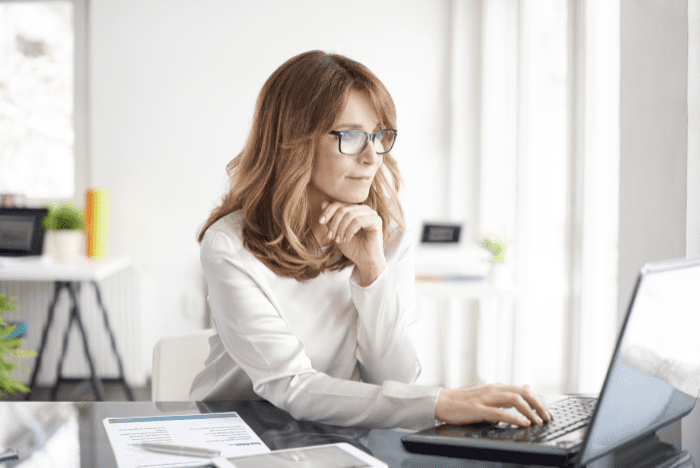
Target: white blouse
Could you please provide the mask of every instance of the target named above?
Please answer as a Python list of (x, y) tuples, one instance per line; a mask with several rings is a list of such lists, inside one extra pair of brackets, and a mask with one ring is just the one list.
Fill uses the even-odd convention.
[(435, 425), (434, 413), (439, 387), (411, 385), (421, 372), (415, 349), (407, 333), (407, 327), (417, 321), (413, 249), (410, 236), (396, 228), (385, 250), (388, 265), (371, 285), (362, 288), (355, 268), (327, 272), (304, 282), (278, 276), (243, 247), (242, 234), (243, 218), (241, 212), (235, 212), (220, 219), (208, 228), (201, 244), (200, 258), (209, 289), (208, 297), (215, 334), (210, 340), (211, 352), (205, 363), (206, 368), (195, 377), (190, 393), (190, 400), (232, 400), (264, 398), (296, 418), (344, 426), (398, 427), (420, 429)]

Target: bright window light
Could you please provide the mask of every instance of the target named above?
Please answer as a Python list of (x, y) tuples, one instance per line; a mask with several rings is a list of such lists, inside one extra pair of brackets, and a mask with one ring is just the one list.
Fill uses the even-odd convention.
[(14, 194), (36, 199), (71, 198), (75, 189), (74, 129), (73, 124), (74, 100), (74, 53), (73, 6), (71, 1), (47, 1), (43, 2), (0, 2), (0, 194)]

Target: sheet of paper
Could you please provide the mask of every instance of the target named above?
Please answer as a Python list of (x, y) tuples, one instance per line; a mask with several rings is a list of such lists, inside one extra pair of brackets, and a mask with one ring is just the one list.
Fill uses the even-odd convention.
[(125, 418), (105, 418), (103, 422), (119, 468), (141, 468), (171, 466), (206, 466), (210, 462), (206, 459), (150, 452), (136, 447), (132, 444), (145, 443), (162, 443), (221, 450), (223, 458), (270, 452), (271, 451), (236, 412), (228, 413), (218, 413)]

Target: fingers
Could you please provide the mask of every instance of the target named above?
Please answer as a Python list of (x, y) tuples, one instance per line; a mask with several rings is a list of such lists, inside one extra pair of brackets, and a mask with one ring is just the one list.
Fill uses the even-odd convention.
[[(551, 415), (546, 404), (526, 386), (517, 386), (498, 384), (487, 385), (460, 389), (441, 390), (436, 408), (436, 416), (441, 419), (454, 424), (467, 424), (484, 421), (498, 421), (522, 427), (527, 427), (533, 424), (540, 424), (551, 419)], [(445, 415), (449, 419), (445, 419), (437, 414)]]
[(344, 207), (339, 209), (331, 220), (329, 227), (331, 230), (335, 232), (335, 239), (338, 243), (347, 241), (363, 227), (368, 224), (367, 219), (367, 213), (359, 207)]
[(542, 420), (547, 421), (552, 420), (552, 415), (548, 407), (544, 401), (538, 396), (530, 391), (529, 385), (526, 385), (525, 387), (527, 391), (523, 396), (527, 402), (529, 406), (535, 410)]
[(330, 239), (334, 239), (338, 242), (340, 242), (342, 238), (338, 230), (340, 223), (348, 212), (352, 209), (351, 206), (345, 205), (338, 203), (332, 203), (325, 207), (319, 220), (320, 224), (324, 224), (327, 229), (327, 237)]
[(515, 393), (512, 397), (513, 406), (519, 412), (526, 417), (528, 421), (528, 426), (531, 422), (538, 425), (543, 423), (543, 419), (539, 417), (533, 409), (528, 403), (522, 395)]
[(519, 414), (499, 408), (485, 408), (484, 413), (488, 416), (484, 419), (491, 421), (496, 421), (521, 427), (528, 427), (532, 424), (530, 420)]
[(536, 424), (541, 424), (545, 421), (549, 421), (552, 418), (547, 406), (540, 398), (531, 391), (529, 385), (523, 386), (503, 386), (500, 388), (508, 393), (508, 402), (510, 406), (515, 408), (532, 422)]
[(515, 387), (514, 391), (518, 393), (522, 398), (524, 403), (529, 410), (527, 415), (519, 407), (515, 407), (530, 419), (530, 420), (535, 421), (532, 416), (534, 416), (543, 421), (548, 421), (552, 419), (552, 417), (547, 406), (542, 399), (532, 392), (529, 385), (525, 385), (521, 387)]
[(381, 229), (381, 219), (375, 211), (365, 205), (357, 205), (345, 204), (338, 202), (327, 204), (324, 201), (322, 214), (319, 219), (319, 223), (325, 225), (327, 229), (327, 235), (329, 239), (334, 239), (337, 243), (349, 241), (358, 232), (362, 229), (371, 230)]

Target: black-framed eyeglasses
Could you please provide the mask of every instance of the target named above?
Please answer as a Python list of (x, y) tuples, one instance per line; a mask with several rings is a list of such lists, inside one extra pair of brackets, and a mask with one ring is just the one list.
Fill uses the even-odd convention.
[(397, 129), (386, 129), (378, 131), (372, 134), (359, 130), (351, 130), (332, 131), (328, 133), (338, 137), (339, 150), (342, 154), (349, 155), (356, 155), (362, 153), (370, 140), (374, 143), (376, 154), (384, 154), (389, 152), (393, 147), (396, 140), (397, 133)]

